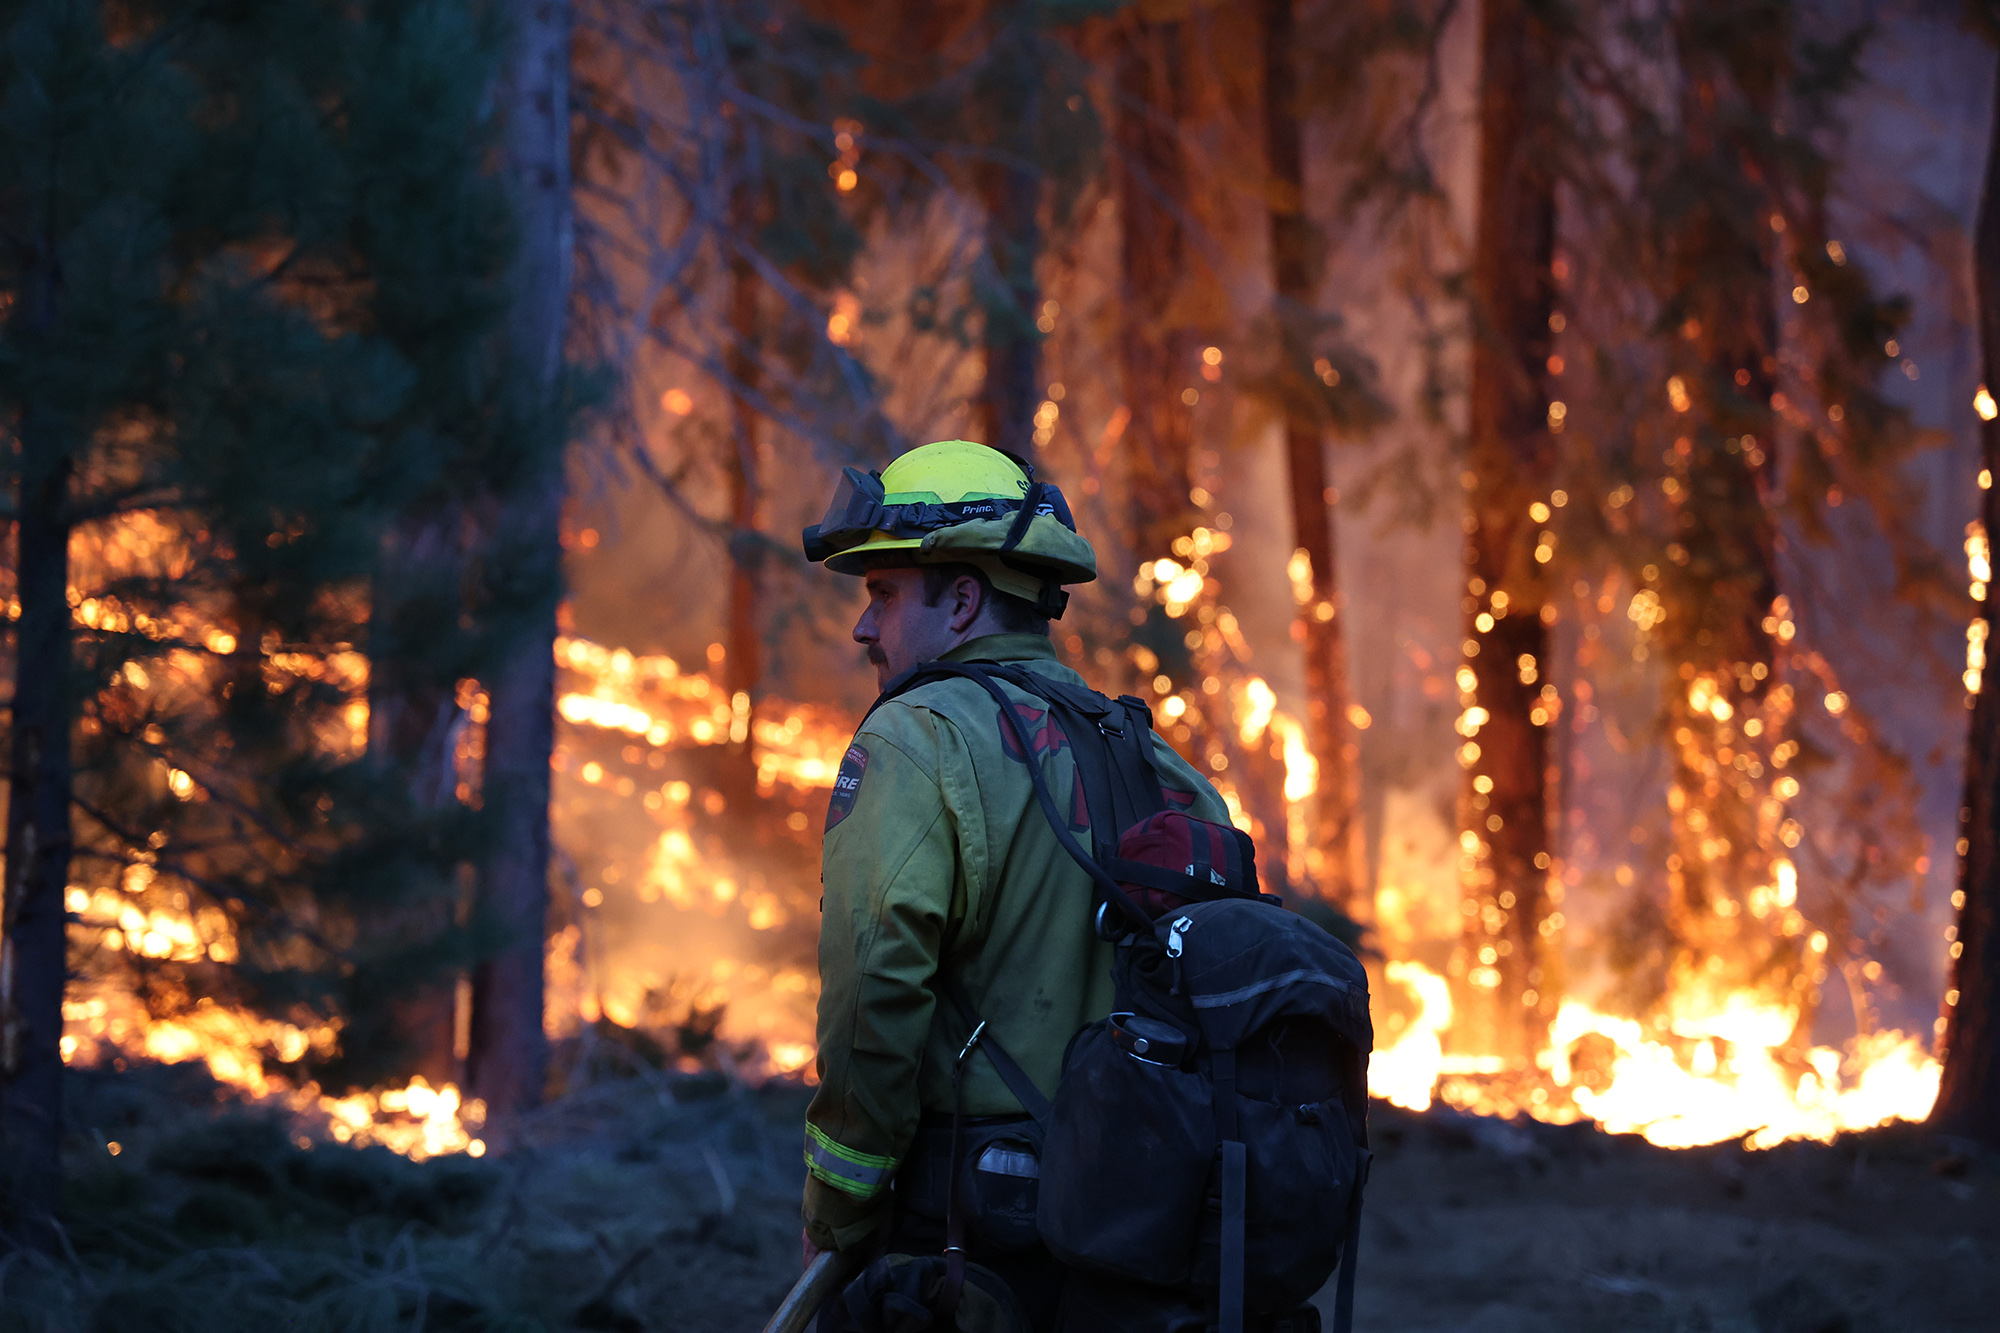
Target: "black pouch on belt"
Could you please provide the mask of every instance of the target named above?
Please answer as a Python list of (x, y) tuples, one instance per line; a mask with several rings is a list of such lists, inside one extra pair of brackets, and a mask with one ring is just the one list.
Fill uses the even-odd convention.
[[(963, 1130), (960, 1199), (971, 1235), (983, 1245), (1002, 1252), (1026, 1249), (1039, 1241), (1035, 1220), (1039, 1197), (1041, 1130), (1030, 1117), (968, 1117)], [(949, 1124), (922, 1126), (895, 1183), (899, 1205), (923, 1217), (941, 1220), (945, 1217), (951, 1156)]]

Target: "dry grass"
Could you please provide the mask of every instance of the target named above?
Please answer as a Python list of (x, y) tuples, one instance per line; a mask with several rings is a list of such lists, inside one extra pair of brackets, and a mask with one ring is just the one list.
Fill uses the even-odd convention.
[(505, 1158), (407, 1161), (384, 1150), (297, 1144), (297, 1127), (233, 1102), (187, 1067), (140, 1067), (119, 1075), (81, 1074), (76, 1080), (66, 1255), (54, 1260), (19, 1255), (0, 1263), (0, 1333), (226, 1333), (286, 1329), (305, 1333), (538, 1329), (687, 1330), (691, 1333), (755, 1328), (789, 1285), (797, 1262), (798, 1132), (804, 1093), (783, 1083), (755, 1091), (718, 1074), (678, 1078), (639, 1068), (582, 1085), (540, 1112)]

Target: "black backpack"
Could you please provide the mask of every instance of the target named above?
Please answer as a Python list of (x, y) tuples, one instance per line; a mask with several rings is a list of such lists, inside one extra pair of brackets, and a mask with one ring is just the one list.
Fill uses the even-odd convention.
[[(1170, 812), (1152, 764), (1151, 711), (1136, 697), (1114, 699), (1006, 664), (929, 662), (889, 682), (883, 701), (928, 681), (956, 677), (974, 681), (992, 695), (1023, 754), (1033, 756), (1024, 722), (1000, 680), (1042, 700), (1071, 745), (1094, 846), (1082, 848), (1059, 811), (1039, 762), (1026, 765), (1050, 828), (1095, 884), (1095, 928), (1115, 944), (1115, 1012), (1072, 1038), (1053, 1105), (990, 1036), (979, 1042), (980, 1019), (954, 978), (940, 985), (1044, 1139), (1035, 1226), (1052, 1255), (1075, 1269), (1157, 1287), (1213, 1293), (1220, 1333), (1243, 1333), (1246, 1310), (1270, 1317), (1298, 1308), (1338, 1269), (1334, 1329), (1350, 1330), (1361, 1196), (1368, 1169), (1366, 1067), (1373, 1040), (1365, 971), (1347, 946), (1257, 889), (1253, 846), (1241, 831)], [(1155, 919), (1135, 899), (1173, 905)]]

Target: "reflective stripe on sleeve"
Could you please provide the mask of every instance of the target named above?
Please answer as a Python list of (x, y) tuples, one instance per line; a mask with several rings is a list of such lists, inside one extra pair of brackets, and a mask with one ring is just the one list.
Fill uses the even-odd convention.
[(814, 1125), (807, 1124), (804, 1157), (811, 1174), (834, 1188), (861, 1198), (870, 1198), (887, 1186), (896, 1168), (896, 1159), (869, 1154), (847, 1148), (833, 1140)]

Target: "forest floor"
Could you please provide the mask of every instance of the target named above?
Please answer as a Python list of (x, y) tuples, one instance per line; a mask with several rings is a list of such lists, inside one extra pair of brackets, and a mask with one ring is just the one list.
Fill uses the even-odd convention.
[[(799, 1125), (808, 1093), (792, 1083), (750, 1088), (715, 1074), (679, 1076), (650, 1071), (577, 1089), (537, 1115), (520, 1147), (502, 1157), (409, 1163), (382, 1150), (299, 1145), (296, 1127), (230, 1101), (193, 1065), (76, 1074), (71, 1118), (78, 1129), (69, 1203), (71, 1256), (0, 1263), (0, 1333), (230, 1333), (240, 1330), (615, 1330), (619, 1333), (756, 1333), (798, 1273)], [(2000, 1165), (1957, 1157), (1914, 1126), (1756, 1153), (1731, 1145), (1673, 1153), (1583, 1127), (1522, 1125), (1379, 1106), (1355, 1323), (1363, 1333), (1690, 1330), (1790, 1333), (1993, 1329), (2000, 1304)]]
[(1802, 1142), (1751, 1152), (1734, 1143), (1674, 1152), (1585, 1126), (1518, 1125), (1445, 1113), (1417, 1116), (1378, 1104), (1371, 1113), (1377, 1158), (1370, 1183), (1357, 1288), (1356, 1327), (1368, 1333), (1514, 1333), (1599, 1330), (1740, 1333), (1926, 1333), (2000, 1328), (2000, 1168), (1950, 1151), (1917, 1126), (1895, 1125), (1824, 1146)]

